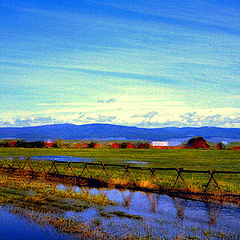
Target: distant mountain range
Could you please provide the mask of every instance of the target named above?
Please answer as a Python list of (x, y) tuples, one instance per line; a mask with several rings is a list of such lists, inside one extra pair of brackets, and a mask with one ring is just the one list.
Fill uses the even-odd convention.
[(225, 142), (236, 141), (240, 135), (240, 128), (229, 128), (207, 127), (202, 127), (196, 128), (192, 127), (176, 128), (178, 127), (155, 128), (150, 129), (116, 125), (106, 124), (89, 124), (85, 125), (63, 124), (57, 124), (53, 125), (49, 125), (28, 127), (5, 127), (0, 128), (0, 139), (23, 139), (27, 141), (47, 140), (64, 139), (74, 139), (113, 140), (117, 138), (119, 140), (170, 140), (170, 141), (180, 143), (194, 136), (201, 136), (208, 140), (215, 142), (220, 141), (227, 141)]

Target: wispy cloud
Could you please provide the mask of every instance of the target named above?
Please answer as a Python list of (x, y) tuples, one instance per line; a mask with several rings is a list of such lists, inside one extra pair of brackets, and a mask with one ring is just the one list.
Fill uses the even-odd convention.
[[(23, 0), (17, 7), (14, 1), (8, 0), (1, 3), (0, 29), (5, 33), (0, 39), (2, 50), (0, 57), (0, 101), (0, 116), (2, 125), (31, 125), (58, 122), (87, 123), (97, 121), (110, 123), (153, 127), (174, 125), (185, 126), (213, 125), (218, 126), (238, 126), (239, 93), (240, 59), (240, 21), (239, 6), (230, 1), (191, 0), (183, 1), (172, 0), (154, 1), (132, 1), (118, 0), (106, 1), (96, 0), (78, 1), (44, 2)], [(80, 112), (83, 116), (79, 117)]]
[(112, 98), (108, 99), (104, 100), (105, 99), (98, 100), (98, 103), (113, 103), (117, 101), (115, 100), (117, 99)]

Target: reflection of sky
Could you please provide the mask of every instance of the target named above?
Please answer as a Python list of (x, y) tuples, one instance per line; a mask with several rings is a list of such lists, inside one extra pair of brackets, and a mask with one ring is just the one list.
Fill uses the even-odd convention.
[(50, 227), (46, 227), (40, 226), (32, 222), (29, 225), (29, 221), (19, 216), (17, 216), (12, 213), (11, 213), (0, 207), (0, 239), (3, 240), (17, 239), (20, 240), (33, 240), (31, 239), (39, 240), (43, 240), (41, 239), (48, 240), (58, 240), (71, 239), (69, 235), (64, 234), (66, 235), (61, 234), (54, 229)]
[[(35, 1), (23, 0), (17, 3), (13, 0), (7, 0), (0, 3), (0, 26), (2, 33), (0, 40), (1, 51), (0, 58), (1, 103), (0, 110), (1, 126), (20, 126), (67, 122), (79, 124), (94, 122), (112, 123), (150, 127), (154, 127), (174, 125), (179, 126), (193, 126), (206, 125), (239, 127), (239, 121), (240, 29), (239, 1), (193, 0), (178, 1), (174, 0), (153, 1), (99, 0), (75, 1), (39, 0)], [(108, 102), (109, 98), (115, 101)]]
[(93, 160), (93, 158), (83, 158), (79, 157), (65, 156), (33, 156), (32, 155), (31, 160), (39, 160), (50, 161), (54, 161), (71, 162), (92, 162)]
[[(166, 195), (148, 194), (142, 192), (120, 191), (115, 189), (111, 190), (107, 190), (89, 189), (89, 193), (94, 194), (105, 193), (109, 199), (116, 202), (116, 206), (101, 207), (99, 211), (97, 207), (89, 209), (79, 215), (73, 214), (75, 218), (85, 219), (85, 221), (91, 222), (92, 219), (101, 219), (104, 227), (114, 233), (120, 235), (133, 232), (134, 233), (146, 232), (147, 226), (154, 232), (155, 236), (171, 238), (175, 237), (182, 231), (186, 235), (195, 233), (198, 236), (202, 236), (202, 230), (217, 232), (223, 231), (221, 232), (228, 234), (239, 234), (240, 214), (240, 210), (238, 206), (230, 204), (221, 206), (220, 207), (216, 204), (212, 203), (207, 204), (199, 201), (194, 201), (177, 198), (172, 198)], [(140, 216), (144, 219), (143, 220), (131, 219), (124, 217), (118, 217), (110, 212), (119, 211), (129, 214)], [(111, 218), (100, 218), (100, 212), (105, 212), (110, 214)], [(211, 225), (211, 217), (213, 217), (216, 216), (216, 223)], [(129, 205), (125, 206), (125, 200), (123, 199), (129, 200)], [(178, 212), (182, 212), (182, 217), (178, 217)], [(67, 212), (67, 216), (71, 217), (71, 212)], [(121, 227), (125, 227), (123, 233)], [(87, 192), (87, 187), (83, 189)]]

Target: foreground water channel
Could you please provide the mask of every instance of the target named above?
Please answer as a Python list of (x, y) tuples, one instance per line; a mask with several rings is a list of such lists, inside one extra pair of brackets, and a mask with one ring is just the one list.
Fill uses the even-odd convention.
[[(64, 217), (85, 223), (94, 228), (97, 227), (102, 229), (114, 237), (118, 237), (123, 238), (128, 235), (153, 239), (219, 239), (240, 239), (240, 206), (234, 204), (209, 201), (208, 200), (202, 201), (197, 200), (180, 198), (180, 197), (135, 191), (111, 189), (102, 189), (73, 186), (66, 186), (61, 184), (56, 187), (61, 191), (73, 190), (75, 192), (88, 192), (93, 195), (98, 194), (105, 194), (108, 199), (115, 202), (115, 205), (108, 205), (104, 206), (94, 205), (80, 212), (68, 211), (64, 212)], [(0, 207), (0, 240), (13, 239), (71, 239), (73, 236), (61, 233), (50, 226), (40, 226), (34, 222), (11, 211), (11, 206)], [(30, 158), (33, 160), (49, 160), (66, 161), (65, 156), (36, 156)], [(96, 160), (89, 158), (73, 158), (72, 156), (71, 161), (83, 161), (90, 162)]]
[[(114, 189), (92, 189), (73, 186), (58, 185), (59, 191), (65, 191), (70, 188), (77, 192), (88, 191), (92, 194), (105, 194), (111, 200), (117, 203), (113, 206), (92, 206), (81, 212), (66, 211), (64, 217), (69, 218), (86, 223), (93, 227), (99, 227), (113, 236), (123, 238), (127, 235), (146, 237), (154, 239), (171, 239), (180, 238), (217, 239), (239, 239), (240, 235), (240, 207), (233, 204), (222, 204), (214, 202), (205, 202), (179, 198), (166, 195), (151, 194), (142, 192), (122, 191)], [(8, 208), (2, 207), (0, 210), (0, 239), (71, 239), (69, 235), (57, 232), (53, 227), (40, 226), (33, 222), (29, 222), (26, 218), (13, 214)]]

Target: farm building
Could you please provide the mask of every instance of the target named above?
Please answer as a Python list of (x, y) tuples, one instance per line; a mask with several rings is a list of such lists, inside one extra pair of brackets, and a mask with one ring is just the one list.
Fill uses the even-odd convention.
[(52, 142), (47, 141), (49, 142), (44, 142), (44, 147), (48, 148), (52, 148), (54, 145), (54, 143)]
[(100, 144), (96, 142), (91, 142), (88, 144), (88, 148), (101, 148), (102, 147), (101, 144)]
[(146, 142), (147, 143), (142, 143), (136, 144), (136, 147), (139, 149), (149, 149), (150, 148), (150, 144)]
[(135, 147), (135, 145), (129, 142), (124, 142), (121, 144), (121, 148), (123, 148), (134, 149)]
[(151, 145), (154, 147), (167, 146), (169, 145), (167, 141), (152, 141)]
[(239, 151), (240, 150), (240, 146), (236, 146), (238, 147), (234, 147), (231, 149)]
[(218, 142), (216, 146), (215, 145), (215, 149), (220, 150), (221, 150), (225, 149), (225, 145), (221, 142)]
[(169, 145), (167, 141), (152, 141), (151, 146), (156, 149), (168, 148)]
[(111, 148), (117, 148), (117, 149), (121, 148), (121, 144), (115, 142), (115, 144), (114, 142), (111, 146)]
[(16, 141), (10, 141), (9, 143), (9, 147), (15, 147)]
[(90, 146), (85, 142), (84, 141), (81, 145), (81, 148), (88, 148)]
[(202, 148), (200, 149), (209, 149), (209, 145), (203, 137), (198, 137), (200, 136), (192, 138), (187, 142), (188, 143), (184, 146), (187, 148), (192, 149)]

